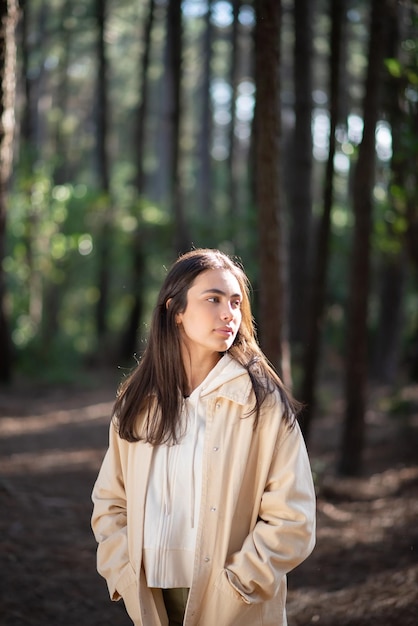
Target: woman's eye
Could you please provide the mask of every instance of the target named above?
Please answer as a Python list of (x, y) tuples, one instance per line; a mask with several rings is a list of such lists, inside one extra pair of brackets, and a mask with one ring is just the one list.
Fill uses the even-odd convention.
[(233, 308), (240, 308), (241, 304), (241, 301), (239, 300), (235, 300), (237, 301), (233, 301), (232, 304)]
[(216, 296), (212, 296), (208, 298), (208, 301), (213, 303), (217, 303), (219, 302), (219, 298)]

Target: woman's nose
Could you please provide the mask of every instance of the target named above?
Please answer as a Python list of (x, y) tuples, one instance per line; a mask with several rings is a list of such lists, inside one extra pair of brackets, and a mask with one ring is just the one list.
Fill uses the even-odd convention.
[(229, 302), (224, 308), (222, 312), (222, 319), (229, 320), (233, 318), (233, 311), (231, 306)]

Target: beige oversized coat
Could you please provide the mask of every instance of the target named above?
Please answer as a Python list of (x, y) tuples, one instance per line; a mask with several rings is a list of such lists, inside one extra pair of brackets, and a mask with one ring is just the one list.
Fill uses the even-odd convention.
[[(306, 448), (298, 424), (291, 430), (282, 420), (282, 406), (278, 394), (270, 396), (263, 405), (258, 427), (253, 430), (253, 417), (244, 417), (253, 406), (254, 398), (249, 377), (245, 369), (226, 355), (231, 362), (223, 371), (223, 379), (201, 393), (207, 415), (203, 457), (203, 473), (201, 503), (193, 577), (183, 626), (286, 626), (286, 574), (304, 560), (312, 551), (315, 541), (315, 495)], [(111, 598), (117, 600), (123, 598), (128, 613), (136, 626), (167, 626), (168, 622), (161, 591), (148, 589), (141, 563), (145, 497), (153, 447), (142, 442), (130, 443), (119, 438), (112, 423), (108, 449), (91, 496), (94, 504), (92, 527), (98, 544), (97, 569), (107, 582)]]

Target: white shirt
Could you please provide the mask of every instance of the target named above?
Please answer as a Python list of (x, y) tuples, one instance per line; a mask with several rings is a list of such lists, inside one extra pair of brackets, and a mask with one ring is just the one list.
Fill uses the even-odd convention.
[(197, 527), (200, 506), (203, 446), (206, 420), (205, 401), (200, 395), (226, 365), (226, 359), (221, 359), (202, 383), (184, 401), (182, 413), (182, 422), (186, 430), (178, 445), (159, 445), (154, 448), (146, 499), (144, 525), (143, 561), (148, 587), (167, 588), (190, 587), (192, 580)]

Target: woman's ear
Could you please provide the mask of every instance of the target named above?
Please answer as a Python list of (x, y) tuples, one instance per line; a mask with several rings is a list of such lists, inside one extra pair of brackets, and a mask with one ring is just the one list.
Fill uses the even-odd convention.
[[(175, 321), (177, 325), (180, 325), (181, 323), (181, 313), (177, 313), (175, 317)], [(172, 298), (169, 298), (166, 302), (166, 309), (168, 310), (171, 304)]]

